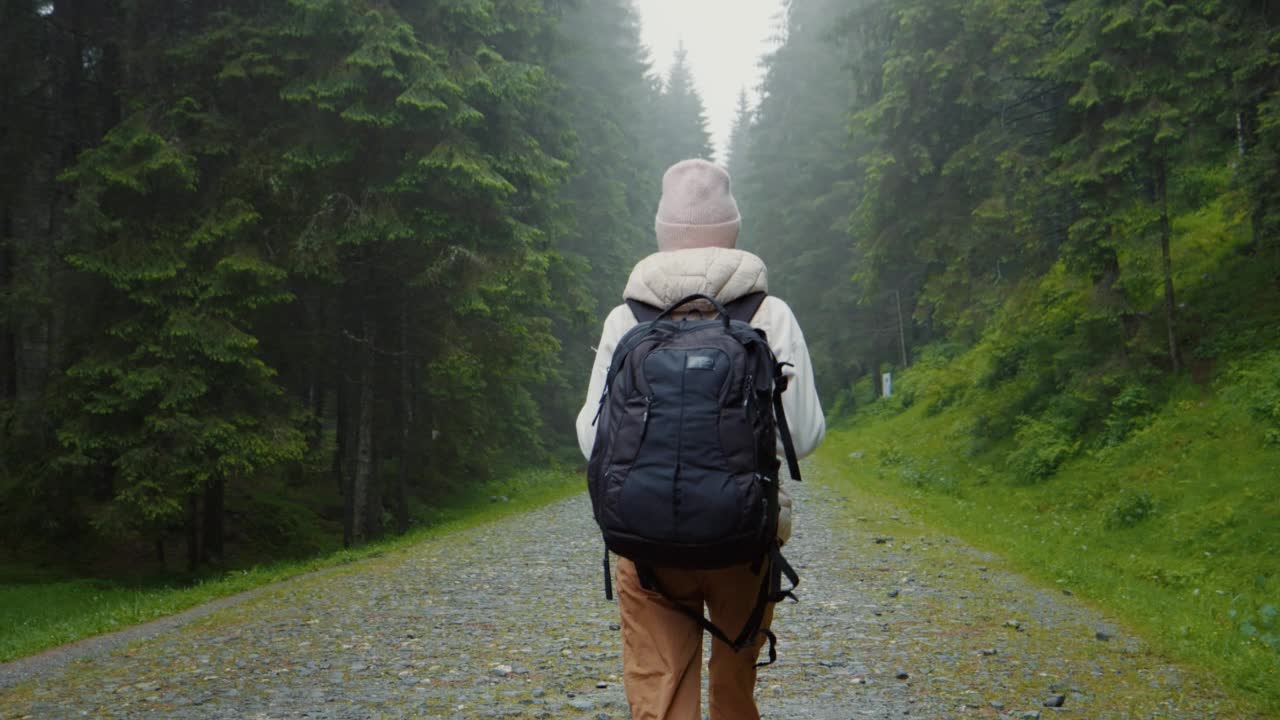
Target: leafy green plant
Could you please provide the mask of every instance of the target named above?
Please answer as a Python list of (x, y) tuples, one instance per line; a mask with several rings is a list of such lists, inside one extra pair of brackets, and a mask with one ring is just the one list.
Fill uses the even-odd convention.
[(1024, 416), (1019, 418), (1015, 441), (1018, 447), (1007, 457), (1007, 463), (1015, 478), (1025, 484), (1040, 482), (1053, 475), (1061, 464), (1078, 452), (1080, 443), (1072, 438), (1071, 433), (1059, 423), (1039, 418)]
[(1106, 525), (1109, 529), (1128, 528), (1133, 527), (1154, 515), (1156, 511), (1156, 504), (1152, 496), (1147, 491), (1126, 491), (1121, 496), (1112, 506), (1107, 513)]
[(1233, 599), (1233, 606), (1227, 613), (1228, 617), (1234, 621), (1240, 633), (1246, 637), (1262, 644), (1280, 653), (1280, 611), (1275, 604), (1269, 603), (1257, 607), (1251, 606), (1242, 609), (1234, 606), (1247, 604), (1241, 596)]
[(1129, 385), (1112, 400), (1110, 412), (1104, 422), (1104, 428), (1095, 443), (1100, 447), (1111, 447), (1123, 442), (1130, 434), (1148, 424), (1154, 406), (1150, 392), (1144, 385)]
[(886, 466), (896, 466), (901, 464), (904, 459), (904, 455), (902, 451), (894, 441), (888, 440), (878, 448), (878, 453), (880, 464)]
[(1280, 352), (1271, 351), (1236, 364), (1228, 374), (1231, 385), (1226, 392), (1232, 400), (1248, 408), (1252, 416), (1259, 422), (1263, 438), (1270, 445), (1280, 445)]

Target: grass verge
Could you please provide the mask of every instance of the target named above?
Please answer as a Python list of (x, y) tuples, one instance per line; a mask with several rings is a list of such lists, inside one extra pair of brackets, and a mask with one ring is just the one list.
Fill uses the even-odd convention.
[(57, 646), (173, 614), (201, 604), (306, 573), (396, 551), (435, 537), (540, 507), (580, 492), (585, 487), (580, 473), (568, 471), (530, 471), (470, 489), (427, 513), (428, 522), (403, 536), (378, 541), (356, 549), (339, 551), (303, 560), (268, 564), (228, 572), (192, 583), (177, 583), (173, 579), (125, 584), (107, 580), (59, 577), (13, 566), (0, 568), (0, 662), (5, 662)]
[(1063, 464), (1052, 476), (1035, 484), (1013, 479), (1007, 446), (973, 450), (968, 429), (973, 421), (962, 406), (938, 413), (916, 405), (896, 415), (869, 413), (857, 418), (850, 427), (832, 433), (822, 451), (825, 461), (841, 469), (841, 480), (865, 492), (908, 502), (925, 521), (1006, 557), (1016, 569), (1045, 583), (1069, 589), (1131, 625), (1161, 651), (1211, 672), (1232, 690), (1267, 714), (1280, 714), (1280, 576), (1280, 489), (1276, 481), (1280, 449), (1265, 442), (1248, 412), (1228, 399), (1203, 398), (1190, 389), (1174, 396), (1147, 425), (1123, 443), (1101, 452), (1087, 452)]

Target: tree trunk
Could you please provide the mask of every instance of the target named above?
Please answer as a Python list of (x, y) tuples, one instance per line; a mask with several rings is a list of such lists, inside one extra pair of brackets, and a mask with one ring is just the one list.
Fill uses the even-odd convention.
[(220, 476), (208, 482), (205, 489), (202, 557), (204, 561), (213, 566), (221, 566), (224, 558), (224, 517), (225, 479)]
[(355, 451), (355, 463), (345, 500), (350, 527), (348, 544), (359, 545), (368, 539), (369, 502), (373, 480), (373, 453), (372, 449), (374, 413), (374, 322), (367, 317), (363, 323), (363, 332), (360, 349), (361, 371), (358, 390), (359, 397), (357, 416)]
[(191, 492), (187, 498), (187, 507), (184, 521), (186, 540), (188, 571), (193, 573), (199, 568), (201, 555), (199, 544), (200, 535), (199, 520), (199, 493)]
[[(6, 313), (3, 323), (0, 327), (0, 400), (11, 400), (16, 397), (18, 380), (17, 367), (18, 360), (16, 335)], [(8, 295), (14, 280), (13, 222), (11, 208), (6, 204), (0, 211), (0, 294)]]
[(349, 402), (348, 395), (349, 389), (345, 377), (345, 365), (340, 359), (336, 366), (335, 396), (335, 448), (332, 460), (331, 475), (339, 497), (344, 497), (346, 493), (345, 472), (349, 444)]
[(325, 415), (327, 411), (326, 400), (328, 389), (324, 382), (323, 373), (315, 373), (311, 381), (309, 389), (309, 404), (311, 411), (311, 416), (308, 428), (308, 444), (313, 449), (318, 448), (323, 441), (325, 422)]
[(893, 291), (895, 303), (899, 340), (899, 345), (901, 365), (903, 370), (909, 367), (909, 362), (906, 345), (905, 336), (904, 321), (901, 308), (900, 293), (896, 288)]
[(1176, 331), (1176, 311), (1174, 287), (1172, 275), (1170, 246), (1171, 238), (1171, 224), (1169, 215), (1167, 185), (1167, 163), (1162, 158), (1158, 163), (1156, 180), (1157, 200), (1160, 206), (1160, 215), (1159, 222), (1164, 292), (1164, 300), (1167, 330), (1168, 350), (1172, 373), (1177, 373), (1182, 369)]
[(383, 530), (384, 500), (381, 467), (381, 452), (380, 448), (383, 437), (379, 430), (376, 399), (378, 395), (376, 388), (372, 395), (374, 399), (369, 446), (369, 462), (366, 507), (366, 538), (371, 540), (382, 536)]
[(413, 460), (412, 436), (413, 408), (412, 359), (409, 352), (407, 291), (402, 290), (400, 312), (400, 355), (399, 359), (400, 381), (400, 449), (399, 466), (394, 493), (394, 501), (398, 534), (405, 534), (409, 528), (408, 485), (408, 472)]

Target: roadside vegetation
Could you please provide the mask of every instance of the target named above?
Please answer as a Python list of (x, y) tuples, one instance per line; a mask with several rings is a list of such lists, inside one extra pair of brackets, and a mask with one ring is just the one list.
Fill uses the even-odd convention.
[(1090, 289), (1054, 274), (1027, 288), (979, 342), (965, 350), (941, 344), (929, 348), (913, 368), (893, 379), (893, 397), (876, 399), (868, 382), (853, 387), (841, 397), (839, 422), (822, 451), (847, 471), (847, 482), (872, 492), (906, 499), (932, 522), (1002, 556), (1040, 581), (1072, 592), (1125, 619), (1163, 649), (1220, 676), (1226, 684), (1280, 712), (1280, 475), (1280, 298), (1257, 264), (1226, 242), (1205, 242), (1223, 236), (1224, 226), (1198, 215), (1180, 219), (1174, 255), (1193, 268), (1183, 279), (1187, 305), (1201, 334), (1192, 337), (1190, 369), (1176, 376), (1134, 370), (1083, 351), (1095, 321), (1082, 311)]
[(281, 561), (259, 558), (261, 564), (246, 558), (241, 568), (188, 576), (165, 574), (145, 576), (90, 577), (81, 569), (9, 563), (0, 568), (0, 663), (79, 640), (180, 612), (203, 603), (304, 574), (394, 552), (433, 537), (539, 507), (582, 491), (584, 484), (580, 473), (567, 471), (522, 472), (503, 480), (480, 484), (455, 494), (433, 508), (422, 507), (414, 531), (345, 551), (335, 543), (309, 558)]

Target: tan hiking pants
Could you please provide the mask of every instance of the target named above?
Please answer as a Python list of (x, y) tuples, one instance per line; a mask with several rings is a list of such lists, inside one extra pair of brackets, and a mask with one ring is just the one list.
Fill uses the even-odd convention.
[[(701, 720), (700, 701), (703, 631), (696, 622), (679, 611), (661, 594), (642, 588), (633, 562), (618, 557), (617, 580), (623, 642), (624, 685), (633, 720)], [(675, 600), (694, 610), (706, 607), (709, 620), (732, 638), (740, 632), (755, 604), (761, 579), (744, 566), (719, 570), (654, 570), (659, 584)], [(755, 645), (736, 653), (721, 641), (713, 639), (709, 669), (710, 720), (759, 720), (754, 698), (757, 656), (766, 638), (760, 634)], [(767, 607), (761, 627), (770, 628), (773, 612), (773, 604)]]

